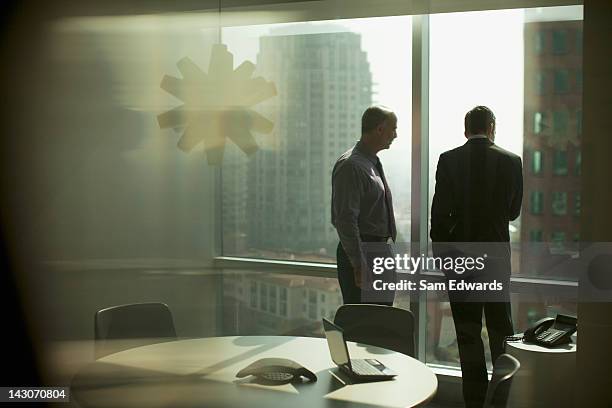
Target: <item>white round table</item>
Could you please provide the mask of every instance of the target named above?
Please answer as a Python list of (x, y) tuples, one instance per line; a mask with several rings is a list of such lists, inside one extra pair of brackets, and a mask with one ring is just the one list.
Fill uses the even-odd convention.
[(548, 348), (532, 344), (517, 342), (507, 342), (506, 353), (510, 354), (518, 359), (521, 365), (519, 371), (515, 374), (510, 391), (508, 407), (553, 407), (557, 408), (574, 407), (574, 394), (576, 366), (576, 344), (574, 343), (554, 348)]
[[(217, 337), (174, 341), (149, 345), (126, 350), (101, 358), (77, 374), (72, 383), (72, 395), (82, 407), (208, 407), (264, 407), (268, 408), (279, 407), (410, 407), (421, 405), (432, 399), (437, 389), (437, 379), (432, 370), (416, 359), (384, 349), (352, 343), (348, 343), (351, 358), (375, 358), (399, 374), (393, 380), (364, 383), (353, 383), (332, 363), (326, 340), (319, 338), (272, 336), (244, 336), (240, 337)], [(287, 358), (295, 361), (317, 374), (318, 381), (269, 386), (257, 384), (253, 377), (239, 379), (235, 377), (237, 372), (256, 360), (269, 357)]]

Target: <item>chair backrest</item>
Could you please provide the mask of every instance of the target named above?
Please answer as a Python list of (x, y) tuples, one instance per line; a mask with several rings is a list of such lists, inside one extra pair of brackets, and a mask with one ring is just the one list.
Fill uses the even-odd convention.
[(95, 348), (97, 358), (129, 348), (162, 341), (176, 339), (176, 333), (171, 312), (165, 303), (138, 303), (109, 307), (96, 312), (94, 321), (96, 343)]
[(414, 322), (414, 315), (408, 310), (388, 306), (368, 304), (348, 304), (340, 306), (337, 311), (333, 322), (344, 329), (345, 340), (381, 347), (415, 357)]
[(484, 407), (487, 408), (506, 408), (512, 379), (520, 367), (520, 362), (514, 357), (508, 354), (502, 354), (497, 359), (494, 364), (492, 377), (487, 389)]

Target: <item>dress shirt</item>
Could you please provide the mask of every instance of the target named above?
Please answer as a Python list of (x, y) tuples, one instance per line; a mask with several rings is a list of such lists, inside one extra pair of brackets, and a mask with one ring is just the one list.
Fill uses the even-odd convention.
[(385, 194), (386, 181), (383, 173), (378, 170), (382, 168), (377, 156), (367, 152), (359, 141), (354, 147), (340, 156), (334, 167), (332, 175), (332, 202), (331, 215), (332, 223), (337, 230), (342, 246), (354, 267), (365, 268), (365, 260), (361, 248), (361, 236), (391, 237), (395, 240), (395, 222), (390, 190)]

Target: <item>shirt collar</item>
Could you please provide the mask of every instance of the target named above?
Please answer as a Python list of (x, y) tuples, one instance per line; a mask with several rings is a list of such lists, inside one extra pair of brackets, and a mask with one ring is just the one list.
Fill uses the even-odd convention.
[(475, 135), (470, 135), (468, 138), (468, 140), (477, 139), (488, 139), (488, 137), (486, 135), (482, 134), (477, 134)]
[(370, 153), (366, 151), (361, 141), (358, 141), (355, 146), (355, 150), (356, 150), (375, 165), (379, 162), (379, 158), (377, 156)]

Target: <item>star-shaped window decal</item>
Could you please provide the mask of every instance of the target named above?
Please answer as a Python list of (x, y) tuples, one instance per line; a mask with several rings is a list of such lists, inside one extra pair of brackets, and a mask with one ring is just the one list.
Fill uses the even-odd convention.
[(176, 64), (183, 78), (165, 75), (160, 85), (162, 89), (181, 100), (184, 104), (157, 116), (160, 128), (164, 129), (171, 128), (182, 133), (177, 146), (187, 153), (202, 141), (209, 165), (219, 165), (222, 161), (227, 137), (232, 140), (246, 154), (251, 154), (259, 149), (252, 132), (271, 133), (274, 123), (249, 108), (277, 94), (275, 84), (260, 77), (251, 78), (256, 68), (253, 63), (246, 61), (233, 70), (233, 56), (223, 44), (213, 45), (208, 73), (203, 72), (188, 56), (182, 59)]

